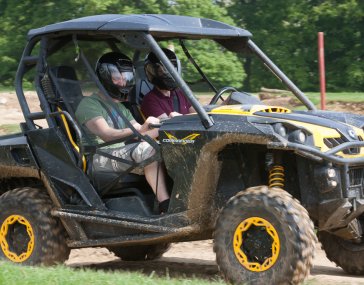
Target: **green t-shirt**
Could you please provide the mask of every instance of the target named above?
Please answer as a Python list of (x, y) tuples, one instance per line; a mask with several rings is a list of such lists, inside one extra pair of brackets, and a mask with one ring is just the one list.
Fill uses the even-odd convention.
[[(117, 128), (117, 126), (114, 126), (112, 119), (110, 117), (108, 112), (105, 108), (100, 102), (101, 99), (95, 94), (88, 97), (84, 97), (78, 106), (75, 114), (78, 121), (82, 126), (88, 138), (83, 138), (83, 143), (87, 145), (92, 145), (99, 144), (104, 142), (102, 139), (88, 131), (85, 125), (85, 123), (91, 119), (98, 117), (103, 117), (107, 123), (110, 127)], [(113, 117), (117, 120), (119, 129), (127, 128), (123, 118), (119, 115), (114, 106), (116, 106), (122, 114), (126, 117), (128, 121), (135, 120), (130, 112), (124, 105), (120, 103), (116, 103), (112, 105), (106, 101), (102, 101), (109, 109)], [(115, 145), (111, 146), (115, 148)]]

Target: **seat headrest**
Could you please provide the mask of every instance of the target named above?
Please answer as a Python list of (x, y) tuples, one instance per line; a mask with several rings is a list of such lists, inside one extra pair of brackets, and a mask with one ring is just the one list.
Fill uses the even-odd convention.
[[(50, 72), (54, 75), (57, 81), (55, 88), (56, 92), (55, 93), (57, 98), (61, 98), (69, 103), (74, 112), (76, 110), (79, 103), (83, 97), (82, 89), (80, 85), (74, 68), (70, 66), (56, 66), (51, 68)], [(62, 90), (58, 90), (58, 88), (61, 89)]]
[(51, 68), (51, 72), (58, 78), (68, 79), (77, 81), (77, 76), (75, 71), (73, 67), (69, 66), (57, 66)]

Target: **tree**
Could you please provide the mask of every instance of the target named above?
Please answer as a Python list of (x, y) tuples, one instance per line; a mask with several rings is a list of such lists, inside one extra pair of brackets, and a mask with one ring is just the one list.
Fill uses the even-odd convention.
[[(14, 2), (6, 0), (2, 0), (0, 4), (3, 24), (0, 28), (0, 44), (2, 68), (0, 72), (0, 83), (8, 85), (13, 82), (17, 65), (26, 41), (26, 34), (29, 29), (39, 27), (56, 22), (89, 15), (113, 13), (126, 14), (161, 13), (185, 15), (210, 18), (217, 20), (221, 20), (229, 23), (233, 23), (232, 19), (228, 16), (225, 8), (220, 7), (210, 0), (193, 0), (189, 1), (185, 0), (138, 0), (134, 1), (120, 0), (74, 0), (54, 1), (26, 0)], [(205, 42), (201, 42), (196, 46), (191, 47), (191, 53), (196, 54), (196, 59), (219, 85), (231, 84), (238, 85), (244, 76), (241, 65), (234, 56), (226, 52), (225, 50)], [(196, 76), (187, 60), (183, 60), (183, 65), (186, 65), (185, 72), (186, 78), (193, 81)], [(220, 55), (213, 61), (209, 55), (212, 50)], [(182, 52), (178, 48), (177, 53), (182, 56)], [(214, 67), (219, 72), (213, 71)]]
[(5, 1), (1, 3), (2, 10), (2, 24), (0, 27), (0, 50), (1, 52), (0, 59), (2, 66), (0, 73), (0, 82), (4, 85), (11, 85), (14, 80), (17, 66), (26, 42), (26, 33), (32, 28), (37, 28), (53, 22), (66, 20), (71, 15), (79, 12), (71, 5), (69, 5), (67, 0), (61, 2), (55, 1), (27, 0), (21, 1)]
[[(247, 29), (253, 33), (253, 40), (285, 73), (289, 74), (290, 78), (295, 81), (300, 85), (306, 85), (312, 82), (311, 74), (307, 65), (306, 58), (300, 55), (307, 52), (307, 43), (303, 44), (303, 39), (301, 35), (305, 33), (310, 27), (303, 26), (299, 19), (292, 19), (292, 15), (296, 10), (305, 9), (306, 2), (298, 4), (292, 0), (278, 0), (274, 1), (254, 0), (234, 0), (228, 7), (229, 14), (231, 15), (238, 25)], [(278, 88), (282, 86), (278, 80), (273, 76), (267, 77), (267, 71), (260, 61), (251, 57), (243, 58), (245, 70), (248, 80), (244, 81), (244, 86), (247, 90), (254, 91), (263, 86)], [(227, 6), (224, 1), (221, 5)]]
[[(219, 2), (221, 6), (227, 7), (229, 13), (238, 25), (245, 27), (253, 33), (255, 41), (299, 87), (308, 91), (318, 91), (317, 44), (317, 32), (321, 31), (325, 33), (325, 52), (328, 89), (333, 91), (344, 90), (362, 90), (364, 82), (363, 55), (364, 36), (362, 32), (364, 15), (363, 1), (355, 0), (340, 1), (336, 0), (310, 0), (306, 1), (282, 0), (271, 1), (257, 0), (234, 0)], [(279, 87), (279, 83), (267, 78), (260, 65), (248, 58), (245, 62), (245, 70), (249, 81), (244, 82), (246, 87), (255, 90), (262, 86)]]
[[(195, 60), (213, 83), (219, 88), (223, 86), (230, 85), (237, 87), (241, 87), (245, 75), (243, 68), (236, 55), (228, 51), (224, 48), (216, 43), (206, 40), (202, 40), (198, 42), (189, 41), (187, 44), (188, 49)], [(233, 24), (233, 20), (228, 16), (225, 8), (220, 7), (210, 0), (181, 0), (177, 1), (169, 1), (171, 5), (165, 12), (172, 14), (208, 18), (215, 20), (224, 22), (229, 24)], [(200, 78), (193, 66), (186, 58), (182, 57), (183, 53), (181, 49), (177, 49), (176, 52), (182, 60), (182, 64), (184, 68), (183, 76), (190, 84), (198, 83)]]
[(334, 0), (330, 1), (326, 0), (313, 7), (313, 12), (311, 15), (311, 21), (325, 33), (325, 50), (326, 72), (328, 87), (335, 90), (364, 90), (364, 35), (363, 31), (364, 25), (364, 5), (363, 1), (357, 0), (352, 0), (342, 1)]

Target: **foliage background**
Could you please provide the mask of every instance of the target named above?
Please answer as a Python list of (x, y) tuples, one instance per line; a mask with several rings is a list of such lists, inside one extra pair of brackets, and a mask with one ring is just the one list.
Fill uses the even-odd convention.
[[(364, 0), (277, 0), (273, 1), (261, 0), (105, 0), (66, 0), (60, 1), (24, 0), (20, 1), (0, 0), (0, 63), (0, 85), (9, 86), (13, 84), (18, 61), (26, 42), (27, 30), (56, 22), (89, 15), (109, 13), (116, 14), (161, 13), (187, 15), (209, 18), (246, 28), (254, 34), (253, 39), (285, 73), (305, 91), (318, 91), (317, 45), (317, 32), (321, 31), (325, 33), (325, 52), (327, 89), (331, 91), (364, 91)], [(273, 78), (267, 78), (263, 66), (251, 58), (237, 58), (216, 47), (212, 47), (205, 43), (201, 43), (192, 48), (191, 52), (207, 74), (219, 85), (234, 85), (254, 92), (262, 86), (273, 88), (281, 87), (278, 81)], [(182, 62), (185, 67), (184, 78), (191, 82), (196, 77), (187, 62)], [(224, 57), (211, 57), (212, 52), (224, 53)]]

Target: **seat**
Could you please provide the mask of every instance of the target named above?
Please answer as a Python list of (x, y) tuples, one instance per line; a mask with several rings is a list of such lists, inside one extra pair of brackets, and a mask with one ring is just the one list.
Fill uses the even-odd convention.
[[(127, 106), (132, 113), (134, 117), (138, 122), (142, 124), (146, 119), (140, 108), (140, 106), (145, 95), (149, 93), (155, 87), (148, 79), (145, 73), (144, 64), (144, 60), (140, 60), (135, 63), (136, 83), (134, 88), (129, 96)], [(182, 72), (181, 63), (177, 56), (177, 70), (180, 76)]]
[[(70, 114), (72, 118), (75, 118), (75, 112), (79, 103), (83, 97), (82, 91), (78, 81), (76, 73), (73, 67), (61, 65), (61, 66), (52, 67), (48, 72), (51, 79), (50, 83), (45, 81), (49, 81), (48, 76), (43, 77), (43, 89), (47, 89), (46, 93), (52, 111), (57, 112), (66, 111)], [(57, 124), (63, 129), (69, 140), (72, 146), (76, 159), (82, 167), (83, 171), (86, 172), (86, 159), (84, 155), (80, 156), (80, 148), (77, 144), (75, 130), (70, 125), (65, 116), (62, 114), (58, 117), (56, 117)], [(48, 88), (44, 87), (48, 84)], [(53, 90), (50, 93), (49, 89)]]
[[(73, 116), (78, 106), (83, 97), (82, 91), (78, 81), (76, 73), (73, 67), (69, 66), (64, 66), (60, 66), (52, 67), (50, 71), (54, 76), (54, 77), (57, 82), (53, 82), (54, 85), (56, 85), (54, 89), (56, 98), (61, 106), (62, 110), (67, 110)], [(67, 105), (71, 106), (71, 110), (68, 110)]]
[[(144, 176), (142, 176), (130, 173), (120, 179), (118, 178), (119, 174), (115, 173), (107, 173), (103, 172), (97, 173), (91, 173), (86, 164), (86, 158), (84, 155), (80, 158), (80, 149), (76, 142), (75, 132), (64, 115), (62, 114), (56, 118), (57, 125), (63, 130), (71, 144), (75, 157), (76, 163), (80, 165), (80, 161), (82, 161), (82, 169), (89, 177), (100, 196), (109, 195), (109, 196), (126, 195), (131, 191), (130, 189), (149, 189), (149, 186)], [(69, 66), (57, 66), (51, 68), (42, 80), (42, 86), (50, 104), (50, 107), (53, 112), (60, 111), (67, 111), (75, 120), (75, 112), (83, 96), (82, 90), (73, 67)], [(123, 188), (128, 188), (129, 192), (123, 193)], [(116, 181), (119, 183), (111, 183)]]
[(140, 108), (141, 103), (145, 95), (152, 90), (154, 86), (148, 80), (145, 74), (144, 69), (144, 61), (139, 61), (135, 64), (136, 82), (135, 86), (132, 90), (129, 95), (128, 102), (123, 103), (131, 112), (138, 123), (143, 124), (146, 119)]
[[(51, 69), (52, 72), (56, 81), (55, 95), (58, 100), (58, 104), (57, 108), (68, 111), (74, 119), (75, 117), (75, 112), (79, 104), (83, 97), (82, 91), (74, 69), (70, 66), (56, 66)], [(130, 173), (120, 179), (118, 178), (120, 174), (113, 172), (99, 172), (91, 171), (90, 167), (86, 172), (86, 161), (84, 161), (83, 170), (89, 175), (93, 185), (101, 196), (107, 195), (115, 195), (115, 190), (119, 190), (121, 183), (125, 187), (138, 187), (147, 188), (145, 177)], [(78, 147), (74, 140), (75, 137), (64, 116), (61, 116), (63, 128), (65, 129), (68, 137), (75, 151), (78, 152)], [(115, 183), (115, 181), (119, 181), (119, 183)]]

